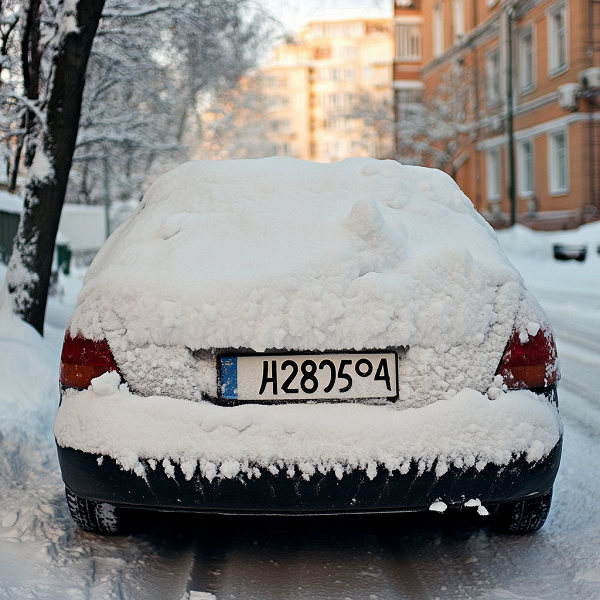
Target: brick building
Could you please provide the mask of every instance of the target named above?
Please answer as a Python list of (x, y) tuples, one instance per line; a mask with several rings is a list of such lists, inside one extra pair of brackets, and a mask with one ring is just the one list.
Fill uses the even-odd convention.
[[(512, 209), (517, 220), (535, 228), (551, 229), (574, 226), (600, 216), (600, 114), (598, 103), (600, 88), (600, 4), (595, 0), (524, 0), (513, 2), (501, 0), (413, 0), (421, 6), (406, 6), (406, 0), (396, 0), (396, 27), (403, 26), (403, 20), (412, 11), (420, 17), (421, 53), (420, 76), (424, 86), (425, 105), (433, 100), (443, 81), (460, 70), (467, 78), (456, 78), (454, 88), (457, 94), (466, 87), (472, 88), (472, 100), (466, 108), (468, 117), (461, 131), (464, 143), (455, 145), (461, 153), (453, 176), (478, 209), (497, 225), (510, 223)], [(399, 91), (409, 78), (407, 64), (399, 65), (397, 50), (394, 88)], [(398, 98), (399, 133), (402, 137), (402, 99)]]
[[(407, 116), (416, 110), (418, 111), (423, 101), (423, 91), (424, 85), (420, 78), (423, 58), (423, 20), (421, 12), (421, 0), (396, 0), (394, 6), (394, 30), (395, 44), (393, 78), (392, 86), (394, 94), (395, 118), (397, 123), (401, 125)], [(396, 154), (400, 158), (401, 151), (396, 146)]]

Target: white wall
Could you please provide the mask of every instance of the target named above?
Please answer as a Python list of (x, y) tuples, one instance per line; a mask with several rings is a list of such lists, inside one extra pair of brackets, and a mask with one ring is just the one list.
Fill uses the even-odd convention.
[(68, 240), (72, 251), (97, 251), (102, 245), (106, 239), (105, 206), (91, 206), (83, 205), (65, 204), (63, 207), (59, 227), (59, 234)]

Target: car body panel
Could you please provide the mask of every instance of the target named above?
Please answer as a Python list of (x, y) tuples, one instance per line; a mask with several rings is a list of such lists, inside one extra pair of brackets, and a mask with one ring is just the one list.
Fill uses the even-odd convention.
[(463, 469), (452, 467), (442, 476), (437, 476), (435, 469), (420, 473), (418, 465), (413, 463), (407, 473), (379, 471), (371, 480), (364, 471), (356, 470), (338, 479), (333, 470), (326, 474), (316, 473), (307, 481), (298, 473), (291, 477), (284, 471), (275, 474), (261, 468), (259, 478), (215, 478), (210, 482), (198, 473), (188, 480), (178, 468), (170, 477), (161, 469), (147, 468), (144, 479), (122, 468), (114, 459), (58, 446), (59, 461), (65, 485), (78, 496), (119, 506), (172, 511), (205, 512), (224, 514), (317, 514), (415, 511), (428, 509), (431, 504), (442, 499), (448, 506), (461, 506), (470, 499), (478, 499), (486, 506), (545, 494), (551, 490), (558, 470), (562, 448), (562, 438), (548, 455), (531, 465), (523, 455), (500, 467), (490, 463), (480, 471), (475, 467)]
[[(341, 512), (424, 510), (437, 500), (459, 507), (472, 498), (491, 505), (549, 493), (560, 462), (563, 429), (555, 404), (555, 382), (542, 374), (543, 390), (509, 390), (497, 371), (510, 339), (524, 344), (539, 332), (551, 341), (551, 327), (545, 314), (499, 246), (495, 233), (448, 175), (437, 170), (357, 157), (328, 165), (277, 157), (268, 159), (187, 163), (160, 177), (149, 189), (136, 212), (110, 236), (88, 271), (67, 334), (108, 344), (117, 373), (81, 392), (68, 389), (54, 426), (64, 483), (75, 494), (92, 501), (139, 508), (237, 513), (319, 514)], [(245, 395), (241, 401), (234, 383), (224, 393), (221, 364), (224, 357), (241, 357), (246, 364), (272, 355), (285, 356), (352, 352), (395, 353), (393, 394), (380, 398), (325, 397), (328, 402), (284, 402)]]

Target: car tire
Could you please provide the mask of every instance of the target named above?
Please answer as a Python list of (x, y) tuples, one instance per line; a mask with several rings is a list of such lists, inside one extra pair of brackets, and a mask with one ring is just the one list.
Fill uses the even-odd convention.
[(68, 508), (73, 521), (82, 529), (89, 532), (105, 535), (115, 535), (121, 532), (123, 524), (119, 509), (111, 504), (92, 501), (79, 497), (67, 488), (65, 489)]
[(540, 529), (544, 524), (549, 513), (552, 497), (552, 490), (550, 492), (537, 498), (521, 500), (505, 503), (500, 505), (493, 519), (493, 526), (495, 530), (501, 533), (520, 534), (526, 534), (534, 532)]

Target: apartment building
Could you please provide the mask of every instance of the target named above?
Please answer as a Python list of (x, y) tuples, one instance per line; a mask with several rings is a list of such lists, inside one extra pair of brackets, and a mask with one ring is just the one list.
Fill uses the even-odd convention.
[(264, 117), (268, 122), (268, 135), (272, 143), (272, 154), (308, 159), (321, 162), (332, 162), (351, 156), (391, 156), (393, 143), (393, 129), (390, 125), (390, 115), (393, 105), (391, 88), (394, 42), (391, 19), (378, 14), (346, 13), (319, 17), (309, 22), (294, 38), (275, 48), (272, 61), (261, 69), (268, 106)]
[[(550, 229), (569, 227), (600, 217), (600, 114), (598, 102), (600, 91), (600, 4), (595, 0), (421, 0), (422, 28), (422, 59), (421, 76), (426, 104), (431, 103), (450, 74), (455, 78), (454, 91), (470, 89), (473, 93), (459, 132), (464, 142), (455, 146), (460, 155), (454, 175), (458, 183), (482, 214), (498, 227), (516, 220), (535, 228)], [(454, 76), (459, 72), (468, 76)]]

